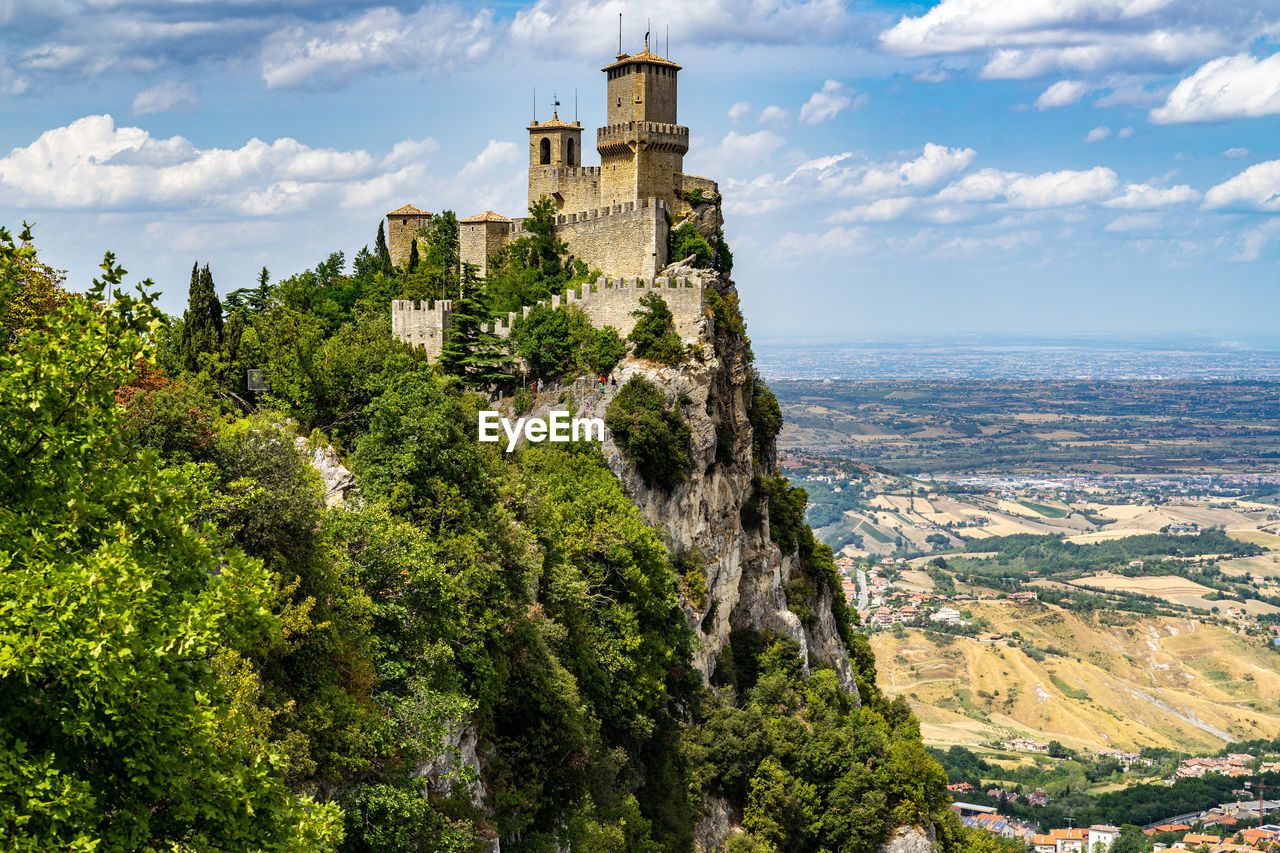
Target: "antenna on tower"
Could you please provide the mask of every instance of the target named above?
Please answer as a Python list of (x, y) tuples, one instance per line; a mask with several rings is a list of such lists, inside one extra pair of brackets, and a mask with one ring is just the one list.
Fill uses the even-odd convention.
[(575, 86), (574, 118), (574, 122), (577, 123), (578, 121), (578, 91)]
[(532, 123), (536, 124), (536, 85), (533, 89), (533, 116)]
[(651, 30), (651, 19), (647, 19), (647, 30), (645, 34), (644, 48), (647, 53), (649, 50), (649, 38)]
[(622, 54), (622, 20), (623, 14), (621, 11), (619, 14), (619, 30), (618, 53), (620, 57)]
[(665, 29), (666, 30), (665, 55), (668, 59), (670, 58), (669, 41), (669, 25), (667, 25)]

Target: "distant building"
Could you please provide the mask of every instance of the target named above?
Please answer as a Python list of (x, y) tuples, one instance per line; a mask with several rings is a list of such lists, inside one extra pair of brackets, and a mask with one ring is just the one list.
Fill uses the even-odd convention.
[(1101, 844), (1104, 851), (1109, 849), (1120, 834), (1120, 828), (1110, 825), (1098, 824), (1088, 827), (1088, 846), (1091, 853), (1096, 849), (1097, 845)]

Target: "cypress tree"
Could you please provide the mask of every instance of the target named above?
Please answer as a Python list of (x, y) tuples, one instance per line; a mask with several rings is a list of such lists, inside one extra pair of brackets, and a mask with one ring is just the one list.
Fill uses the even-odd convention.
[(183, 319), (181, 350), (184, 369), (196, 373), (200, 367), (199, 354), (221, 352), (223, 340), (223, 314), (209, 266), (200, 267), (198, 261), (193, 266), (189, 291), (189, 303)]
[(406, 272), (408, 274), (415, 272), (420, 260), (417, 240), (415, 238), (411, 244), (411, 249), (407, 263)]
[(378, 259), (383, 266), (384, 271), (389, 272), (392, 268), (392, 264), (388, 246), (386, 241), (384, 223), (381, 219), (378, 226), (375, 247), (375, 252)]
[(482, 330), (482, 325), (490, 321), (490, 314), (475, 274), (475, 265), (463, 264), (459, 298), (453, 301), (449, 332), (442, 347), (439, 362), (444, 373), (460, 377), (464, 385), (472, 387), (488, 387), (508, 380), (513, 360), (507, 351), (505, 342), (495, 334)]

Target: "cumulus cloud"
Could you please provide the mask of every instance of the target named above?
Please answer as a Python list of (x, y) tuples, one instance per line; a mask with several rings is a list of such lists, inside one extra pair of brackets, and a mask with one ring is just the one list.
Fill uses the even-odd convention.
[(1280, 236), (1280, 219), (1273, 218), (1256, 228), (1251, 229), (1243, 235), (1238, 253), (1234, 256), (1233, 260), (1247, 262), (1255, 261), (1259, 259), (1267, 245)]
[(829, 221), (836, 223), (853, 222), (884, 222), (897, 219), (917, 203), (917, 199), (909, 196), (881, 199), (866, 205), (860, 205), (846, 210), (838, 211), (829, 217)]
[(706, 163), (709, 172), (716, 166), (723, 170), (726, 167), (734, 168), (759, 163), (766, 160), (777, 150), (786, 144), (785, 138), (770, 130), (762, 130), (751, 134), (740, 134), (731, 130), (718, 144), (704, 149), (700, 148), (696, 150), (691, 162), (695, 164)]
[(1119, 129), (1116, 136), (1121, 139), (1127, 139), (1132, 137), (1134, 133), (1134, 128), (1130, 126)]
[(471, 16), (456, 5), (433, 2), (408, 15), (393, 8), (376, 8), (356, 17), (291, 26), (273, 33), (263, 40), (261, 74), (268, 88), (291, 88), (345, 83), (357, 75), (388, 70), (447, 70), (464, 61), (477, 59), (488, 52), (492, 43), (492, 13), (484, 9)]
[(1087, 144), (1105, 140), (1110, 137), (1112, 132), (1109, 127), (1104, 126), (1100, 126), (1094, 128), (1087, 133), (1083, 140)]
[(748, 115), (751, 109), (751, 104), (748, 102), (737, 102), (730, 107), (727, 114), (730, 119), (735, 122), (743, 118)]
[(1222, 156), (1233, 159), (1248, 157), (1250, 153), (1249, 148), (1239, 147), (1233, 147), (1223, 151)]
[[(623, 0), (541, 0), (516, 13), (509, 30), (513, 42), (594, 57), (600, 55), (602, 45), (616, 45), (618, 14), (627, 11), (624, 51), (637, 53), (643, 32), (638, 12), (657, 21), (679, 22), (679, 27), (672, 27), (673, 44), (670, 50), (676, 62), (689, 46), (741, 45), (826, 44), (843, 42), (854, 26), (854, 18), (844, 0), (704, 0), (693, 5), (682, 0), (653, 0), (640, 10)], [(666, 48), (655, 35), (650, 45), (660, 53)]]
[(820, 90), (812, 94), (806, 103), (801, 107), (799, 118), (802, 123), (813, 125), (821, 124), (831, 120), (840, 112), (854, 103), (854, 99), (844, 85), (835, 80), (827, 79)]
[(137, 116), (158, 112), (179, 111), (192, 112), (202, 103), (192, 84), (173, 81), (168, 81), (139, 92), (132, 102), (132, 112)]
[(1231, 178), (1211, 188), (1205, 193), (1204, 204), (1209, 208), (1247, 209), (1265, 211), (1280, 211), (1280, 160), (1272, 160), (1253, 165)]
[(918, 82), (931, 83), (939, 83), (944, 82), (950, 78), (949, 72), (944, 68), (938, 65), (934, 65), (913, 75), (912, 79)]
[(436, 149), (432, 140), (412, 142), (381, 159), (364, 152), (312, 148), (287, 137), (269, 143), (253, 138), (237, 149), (200, 149), (184, 137), (156, 138), (138, 127), (117, 127), (111, 115), (88, 116), (44, 133), (28, 146), (17, 148), (0, 161), (0, 199), (26, 207), (115, 211), (208, 208), (242, 216), (269, 216), (300, 210), (315, 204), (348, 207), (391, 197), (396, 187), (423, 175), (424, 161), (407, 162), (409, 150), (421, 156)]
[(1099, 202), (1113, 195), (1118, 185), (1116, 173), (1107, 167), (1095, 167), (1088, 170), (1067, 170), (1031, 175), (988, 168), (963, 177), (937, 193), (937, 200), (944, 203), (975, 203), (1001, 200), (1013, 207), (1032, 209), (1062, 207)]
[(1131, 183), (1126, 185), (1123, 195), (1104, 201), (1104, 206), (1111, 208), (1137, 210), (1162, 208), (1197, 201), (1200, 197), (1200, 193), (1187, 185), (1180, 185), (1169, 187), (1159, 187), (1148, 184), (1135, 184)]
[(1217, 58), (1203, 65), (1191, 75), (1180, 81), (1169, 95), (1166, 103), (1150, 112), (1150, 119), (1157, 123), (1209, 122), (1269, 115), (1280, 113), (1280, 53), (1259, 60), (1247, 53)]
[(776, 105), (769, 105), (762, 110), (758, 118), (759, 123), (772, 125), (776, 127), (786, 126), (790, 118), (789, 112), (785, 109)]
[(1136, 231), (1149, 231), (1159, 229), (1163, 222), (1162, 215), (1153, 213), (1140, 213), (1121, 216), (1113, 220), (1106, 225), (1104, 230), (1108, 232), (1121, 233)]
[(1025, 79), (1063, 70), (1099, 72), (1115, 68), (1154, 67), (1166, 70), (1219, 53), (1228, 45), (1248, 40), (1256, 32), (1257, 22), (1252, 9), (1216, 7), (1213, 17), (1204, 16), (1196, 0), (1018, 0), (943, 0), (919, 16), (905, 16), (879, 36), (883, 47), (893, 53), (914, 57), (969, 53), (987, 55), (987, 61), (981, 72), (983, 77)]
[(869, 251), (873, 246), (864, 229), (837, 227), (821, 234), (811, 233), (786, 233), (779, 242), (779, 248), (788, 253), (848, 256), (863, 254)]
[(1036, 99), (1035, 106), (1042, 111), (1048, 109), (1066, 106), (1077, 102), (1088, 90), (1088, 86), (1082, 82), (1073, 80), (1062, 80), (1051, 85)]

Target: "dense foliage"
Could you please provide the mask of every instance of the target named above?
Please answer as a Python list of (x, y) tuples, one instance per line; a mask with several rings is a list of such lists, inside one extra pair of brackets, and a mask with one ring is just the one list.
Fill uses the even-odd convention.
[(569, 375), (608, 373), (625, 356), (625, 346), (616, 329), (610, 326), (596, 328), (591, 325), (589, 317), (577, 306), (554, 308), (538, 304), (517, 322), (512, 334), (516, 353), (526, 362), (531, 377), (546, 379), (557, 379)]
[(637, 320), (627, 340), (632, 344), (634, 357), (669, 365), (677, 364), (684, 356), (686, 349), (675, 331), (674, 316), (667, 304), (658, 293), (652, 292), (642, 296), (639, 302), (641, 307), (631, 313)]
[(678, 401), (669, 402), (661, 389), (642, 377), (636, 376), (623, 385), (609, 405), (604, 420), (617, 445), (636, 466), (642, 476), (649, 484), (668, 491), (686, 479), (690, 455), (689, 451), (690, 429), (679, 409)]
[[(85, 296), (50, 295), (31, 250), (0, 236), (0, 317), (21, 316), (0, 354), (0, 712), (0, 847), (19, 850), (403, 850), (468, 853), (493, 836), (509, 851), (689, 851), (703, 796), (725, 796), (744, 817), (739, 849), (786, 851), (870, 850), (897, 824), (939, 820), (948, 853), (973, 843), (946, 819), (941, 771), (924, 753), (909, 709), (874, 690), (874, 661), (831, 591), (835, 564), (803, 524), (804, 494), (778, 479), (759, 511), (776, 514), (777, 538), (798, 560), (795, 608), (830, 606), (857, 672), (858, 697), (843, 693), (833, 672), (806, 668), (790, 641), (737, 630), (710, 691), (692, 665), (695, 639), (681, 595), (698, 610), (707, 605), (705, 565), (693, 551), (670, 555), (595, 449), (526, 448), (510, 457), (474, 439), (476, 411), (490, 402), (466, 387), (486, 385), (479, 336), (457, 360), (433, 366), (391, 337), (385, 299), (407, 280), (384, 259), (385, 238), (347, 274), (341, 254), (274, 286), (267, 275), (226, 303), (222, 338), (209, 334), (212, 303), (199, 267), (185, 321), (161, 318), (148, 295), (103, 300), (123, 275), (108, 259), (103, 282)], [(638, 377), (618, 391), (607, 417), (619, 445), (654, 485), (670, 489), (686, 475), (690, 434), (681, 403)], [(358, 477), (361, 498), (331, 509), (310, 458), (337, 445)], [(459, 302), (479, 328), (484, 296), (461, 270)], [(252, 395), (242, 386), (245, 366), (263, 368), (271, 390)], [(589, 337), (568, 357), (598, 369)], [(421, 264), (436, 264), (430, 233)], [(616, 359), (617, 337), (598, 348)], [(474, 746), (484, 776), (465, 758)]]

